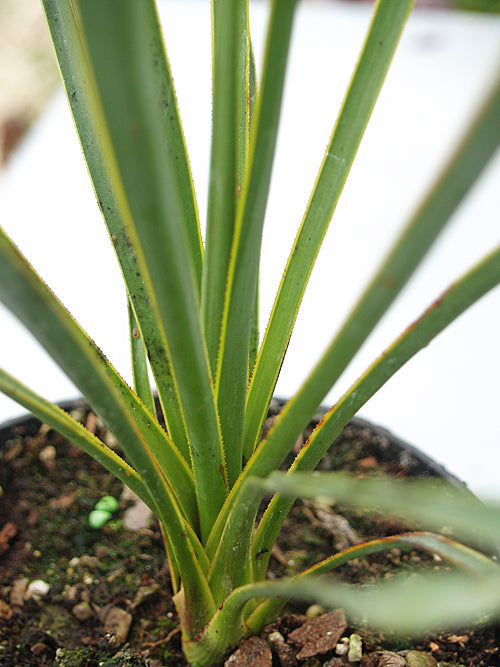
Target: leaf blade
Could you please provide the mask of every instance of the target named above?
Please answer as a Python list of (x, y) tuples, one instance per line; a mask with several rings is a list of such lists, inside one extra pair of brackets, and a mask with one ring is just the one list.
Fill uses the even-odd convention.
[[(290, 471), (312, 470), (343, 427), (367, 400), (407, 361), (479, 298), (500, 283), (500, 246), (480, 262), (452, 286), (440, 297), (409, 327), (392, 344), (368, 369), (328, 412), (292, 465)], [(262, 545), (275, 541), (283, 519), (293, 504), (293, 499), (276, 496), (270, 503), (260, 524), (254, 542), (255, 553), (262, 549)], [(257, 568), (264, 569), (266, 565), (264, 558)]]
[(220, 340), (220, 335), (229, 263), (239, 198), (246, 168), (249, 120), (248, 116), (249, 78), (248, 0), (212, 0), (212, 138), (205, 256), (202, 285), (202, 311), (208, 351), (212, 372), (215, 377)]
[[(78, 14), (78, 4), (67, 1), (43, 0), (44, 8), (62, 75), (68, 99), (94, 187), (97, 199), (116, 253), (139, 324), (140, 330), (149, 350), (161, 351), (150, 358), (159, 396), (169, 431), (188, 461), (189, 459), (187, 438), (176, 386), (168, 356), (168, 347), (164, 332), (159, 324), (151, 302), (151, 288), (138, 243), (131, 244), (131, 232), (124, 220), (129, 214), (124, 202), (122, 187), (113, 162), (110, 158), (109, 143), (104, 124), (102, 111), (84, 42), (81, 37), (82, 26)], [(166, 128), (170, 133), (169, 142), (176, 146), (176, 156), (180, 164), (185, 163), (180, 169), (187, 192), (190, 181), (189, 167), (183, 146), (182, 130), (178, 122), (178, 114), (167, 60), (166, 71), (160, 74), (161, 87), (165, 92), (165, 103), (170, 105), (172, 121)], [(196, 205), (194, 199), (191, 205), (192, 213), (185, 211), (190, 221), (190, 236), (193, 240), (200, 233), (196, 231), (197, 220)], [(199, 254), (193, 246), (193, 258)]]
[(252, 137), (247, 178), (243, 190), (232, 242), (231, 255), (225, 286), (225, 304), (220, 334), (220, 349), (217, 368), (216, 389), (222, 431), (227, 447), (228, 474), (230, 485), (235, 481), (241, 471), (243, 424), (252, 336), (256, 334), (254, 329), (262, 232), (276, 142), (286, 67), (296, 0), (281, 0), (273, 2), (267, 38), (263, 77), (252, 125)]
[[(148, 289), (148, 296), (154, 320), (160, 324), (165, 334), (167, 355), (170, 362), (188, 437), (195, 478), (202, 535), (208, 533), (226, 496), (225, 461), (204, 337), (201, 324), (197, 273), (190, 246), (184, 207), (185, 192), (177, 186), (177, 157), (164, 139), (165, 109), (163, 104), (150, 103), (158, 96), (157, 63), (165, 61), (154, 3), (148, 1), (139, 3), (128, 0), (94, 4), (75, 0), (81, 25), (80, 37), (84, 44), (103, 113), (101, 131), (106, 133), (109, 139), (103, 156), (108, 167), (116, 172), (116, 178), (121, 187), (119, 204), (129, 240), (141, 259), (141, 276)], [(166, 352), (150, 349), (152, 357)]]
[[(272, 433), (275, 442), (282, 436), (279, 431), (283, 430), (283, 438), (293, 442), (309, 421), (323, 398), (338, 378), (362, 343), (399, 292), (444, 225), (487, 163), (500, 141), (500, 76), (467, 131), (462, 142), (446, 165), (439, 179), (414, 215), (350, 314), (340, 331), (331, 342), (311, 373), (297, 393), (284, 408)], [(495, 251), (484, 260), (493, 270), (487, 291), (495, 285), (496, 267)], [(462, 294), (465, 303), (472, 304), (468, 294), (459, 287), (450, 291)], [(474, 269), (462, 280), (475, 282)], [(476, 270), (484, 277), (484, 271), (479, 263)], [(479, 287), (476, 298), (483, 294)], [(297, 427), (291, 428), (293, 421)], [(460, 279), (455, 285), (462, 284)]]
[(274, 473), (265, 480), (265, 487), (269, 490), (275, 490), (288, 495), (312, 498), (332, 499), (336, 502), (372, 512), (384, 512), (407, 521), (416, 521), (425, 525), (425, 529), (440, 530), (445, 529), (448, 536), (452, 533), (455, 538), (465, 540), (469, 543), (478, 543), (494, 553), (500, 543), (500, 505), (496, 503), (483, 503), (465, 489), (456, 489), (443, 480), (435, 479), (410, 479), (402, 481), (388, 478), (361, 478), (341, 472), (316, 472), (292, 471), (288, 474)]
[(143, 340), (141, 336), (132, 306), (128, 298), (128, 310), (132, 367), (135, 392), (146, 407), (153, 416), (156, 414), (154, 399), (149, 380), (147, 364), (146, 353)]
[(179, 493), (180, 501), (187, 515), (196, 523), (196, 504), (192, 474), (177, 449), (97, 347), (43, 282), (5, 233), (0, 230), (0, 299), (30, 331), (84, 395), (92, 407), (119, 441), (132, 465), (140, 474), (152, 495), (154, 489), (158, 489), (158, 498), (162, 495), (164, 488), (164, 474), (154, 456), (158, 455), (168, 470), (170, 480)]
[(411, 7), (413, 0), (395, 3), (391, 0), (378, 2), (357, 64), (336, 123), (302, 222), (289, 257), (264, 336), (249, 390), (245, 418), (244, 451), (247, 459), (256, 446), (302, 298), (317, 255), (382, 85)]
[[(500, 569), (496, 563), (482, 553), (442, 536), (426, 532), (416, 532), (394, 535), (378, 539), (369, 540), (335, 554), (312, 566), (295, 577), (295, 581), (309, 580), (314, 582), (320, 576), (357, 558), (365, 558), (370, 555), (387, 551), (394, 548), (409, 551), (416, 549), (427, 551), (473, 575), (486, 576), (499, 573)], [(256, 608), (245, 620), (246, 624), (256, 631), (268, 623), (278, 615), (287, 601), (279, 598), (271, 598), (260, 603)], [(270, 477), (266, 480), (268, 488), (272, 488), (277, 479), (275, 476), (272, 482)], [(284, 486), (279, 490), (284, 490)]]
[(2, 369), (0, 369), (0, 390), (28, 410), (42, 421), (56, 430), (96, 460), (125, 484), (153, 510), (154, 505), (147, 490), (136, 471), (132, 468), (111, 449), (105, 445), (78, 422), (57, 406), (47, 401)]

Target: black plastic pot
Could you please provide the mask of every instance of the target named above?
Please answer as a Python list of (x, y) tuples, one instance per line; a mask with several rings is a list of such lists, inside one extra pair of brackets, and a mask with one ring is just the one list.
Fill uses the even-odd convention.
[[(350, 420), (346, 427), (351, 425), (358, 429), (367, 429), (376, 435), (379, 441), (378, 454), (381, 458), (387, 460), (391, 459), (403, 462), (408, 471), (408, 477), (430, 477), (441, 478), (455, 487), (473, 495), (468, 489), (466, 484), (441, 464), (415, 446), (396, 436), (389, 430), (357, 416)], [(322, 405), (312, 420), (313, 425), (318, 424), (329, 409)], [(286, 402), (284, 399), (275, 398), (271, 407), (277, 413)]]

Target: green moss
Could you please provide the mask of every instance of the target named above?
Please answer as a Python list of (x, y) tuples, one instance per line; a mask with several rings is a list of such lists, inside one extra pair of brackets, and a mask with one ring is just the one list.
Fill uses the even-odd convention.
[(137, 653), (129, 649), (123, 649), (111, 657), (103, 660), (99, 662), (99, 667), (147, 667), (147, 662)]
[(86, 648), (67, 649), (63, 648), (59, 648), (57, 651), (54, 663), (54, 667), (88, 667), (91, 663), (92, 658), (90, 650)]

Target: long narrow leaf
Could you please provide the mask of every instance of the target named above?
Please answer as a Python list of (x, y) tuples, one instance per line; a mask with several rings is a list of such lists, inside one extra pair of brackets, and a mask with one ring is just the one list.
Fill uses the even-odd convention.
[(245, 171), (248, 136), (249, 62), (248, 0), (212, 0), (213, 65), (212, 70), (212, 140), (205, 257), (203, 268), (202, 297), (202, 311), (207, 345), (212, 371), (214, 375), (218, 356), (226, 286), (232, 241), (234, 233), (238, 203)]
[(250, 347), (254, 325), (263, 220), (266, 206), (277, 134), (289, 43), (296, 0), (280, 0), (273, 2), (267, 38), (263, 78), (254, 119), (248, 176), (243, 191), (233, 240), (231, 258), (226, 285), (225, 309), (220, 336), (220, 348), (217, 370), (216, 387), (221, 426), (226, 448), (229, 481), (232, 485), (241, 471), (242, 461), (242, 443), (245, 400), (248, 383), (248, 374)]
[(98, 414), (118, 440), (128, 460), (142, 478), (152, 497), (160, 499), (164, 493), (164, 471), (168, 470), (169, 480), (176, 492), (187, 516), (196, 524), (196, 501), (192, 475), (186, 463), (170, 440), (89, 337), (85, 333), (39, 277), (4, 232), (0, 228), (0, 300), (20, 319), (85, 396), (93, 410)]
[(255, 520), (264, 492), (263, 488), (253, 484), (246, 484), (241, 487), (239, 501), (236, 506), (238, 510), (231, 514), (227, 521), (217, 550), (211, 561), (212, 563), (208, 579), (216, 604), (221, 604), (226, 597), (237, 587), (252, 581), (251, 560), (248, 556), (251, 551), (251, 541), (253, 536)]
[[(367, 400), (414, 355), (423, 348), (449, 324), (488, 291), (500, 283), (500, 246), (452, 286), (427, 309), (368, 369), (325, 416), (295, 460), (290, 471), (312, 470), (345, 425)], [(270, 503), (260, 524), (254, 542), (254, 553), (258, 553), (266, 545), (276, 539), (284, 518), (293, 504), (293, 499), (276, 496)], [(262, 558), (256, 566), (264, 572), (266, 558)]]
[[(151, 290), (138, 244), (132, 243), (133, 231), (124, 223), (129, 211), (124, 210), (122, 185), (110, 160), (105, 123), (81, 33), (81, 25), (77, 20), (77, 6), (68, 0), (44, 0), (45, 11), (71, 109), (99, 204), (121, 267), (141, 333), (149, 349), (157, 352), (149, 358), (169, 432), (186, 459), (189, 460), (188, 443), (177, 390), (169, 361), (165, 333), (156, 317), (150, 297)], [(185, 195), (186, 224), (190, 231), (193, 260), (201, 273), (201, 262), (199, 234), (194, 197), (189, 195), (191, 181), (168, 63), (162, 64), (159, 51), (156, 61), (159, 78), (154, 98), (162, 109), (171, 111), (163, 127), (168, 145), (174, 150), (179, 166), (179, 184)], [(150, 40), (152, 45), (158, 42), (158, 34)], [(158, 31), (153, 22), (149, 25), (153, 33)], [(88, 3), (96, 7), (100, 3)]]
[[(496, 563), (482, 553), (442, 536), (426, 532), (416, 532), (402, 534), (371, 540), (352, 547), (323, 560), (295, 577), (296, 580), (310, 579), (326, 573), (357, 558), (364, 558), (368, 556), (395, 548), (405, 551), (420, 549), (433, 553), (448, 562), (458, 567), (469, 570), (471, 574), (480, 575), (498, 574), (500, 569)], [(272, 598), (261, 603), (245, 621), (248, 626), (257, 631), (278, 615), (285, 604), (287, 600)], [(278, 487), (281, 481), (277, 478), (268, 478), (265, 482), (264, 487), (278, 489), (274, 484), (278, 479)]]
[(500, 503), (483, 503), (465, 490), (457, 490), (441, 480), (435, 479), (395, 481), (390, 479), (372, 478), (361, 478), (341, 472), (292, 472), (289, 474), (273, 473), (265, 481), (265, 488), (287, 495), (322, 499), (331, 498), (334, 502), (372, 511), (388, 513), (395, 517), (423, 524), (426, 529), (440, 530), (444, 529), (455, 537), (481, 546), (495, 552), (500, 545)]
[(120, 204), (129, 237), (139, 248), (145, 262), (140, 273), (150, 288), (151, 309), (166, 334), (167, 350), (150, 350), (151, 354), (169, 356), (185, 422), (195, 476), (202, 535), (207, 535), (226, 496), (225, 462), (204, 338), (200, 319), (198, 282), (184, 212), (184, 191), (177, 185), (177, 157), (163, 138), (167, 112), (165, 105), (150, 103), (158, 96), (158, 68), (164, 67), (165, 60), (154, 3), (147, 1), (137, 3), (133, 0), (90, 3), (75, 0), (84, 43), (103, 112), (103, 125), (110, 138), (104, 156), (123, 188)]
[(300, 228), (291, 251), (265, 334), (250, 387), (245, 417), (244, 454), (248, 459), (257, 444), (281, 365), (308, 280), (317, 255), (382, 85), (414, 0), (381, 0), (377, 4), (364, 45), (331, 137), (318, 177)]
[(310, 591), (314, 598), (328, 605), (342, 606), (349, 615), (365, 619), (370, 626), (376, 629), (389, 628), (400, 635), (428, 633), (433, 630), (441, 631), (445, 628), (460, 628), (488, 617), (492, 620), (500, 618), (499, 592), (500, 588), (500, 574), (498, 566), (490, 575), (482, 577), (466, 577), (457, 573), (442, 575), (431, 575), (409, 579), (397, 577), (381, 584), (372, 591), (368, 589), (354, 589), (340, 585), (338, 589), (329, 591), (324, 588), (321, 594), (321, 582), (303, 582), (306, 588), (312, 584), (315, 589)]
[[(500, 141), (500, 76), (471, 127), (434, 187), (410, 222), (367, 288), (339, 333), (330, 344), (300, 390), (285, 407), (271, 434), (274, 442), (288, 440), (293, 442), (309, 421), (324, 397), (338, 378), (369, 333), (392, 302), (449, 218), (483, 169)], [(464, 296), (464, 305), (473, 303), (466, 292)], [(492, 257), (486, 261), (494, 267), (496, 260)], [(493, 272), (493, 282), (488, 282), (488, 290), (495, 285)], [(465, 282), (476, 280), (467, 275)], [(479, 288), (476, 299), (484, 293)], [(479, 266), (478, 271), (482, 276), (484, 270)], [(454, 318), (451, 313), (448, 322)]]
[[(307, 424), (323, 397), (338, 377), (358, 347), (361, 332), (376, 321), (395, 298), (394, 289), (399, 290), (398, 283), (402, 286), (408, 277), (408, 266), (416, 263), (415, 254), (422, 255), (429, 247), (439, 231), (470, 188), (497, 146), (500, 139), (500, 79), (498, 79), (454, 154), (445, 168), (438, 182), (413, 217), (397, 243), (384, 262), (341, 331), (335, 338), (317, 365), (309, 379), (287, 405), (269, 436), (267, 445), (261, 445), (245, 470), (244, 477), (248, 474), (263, 476), (279, 466), (300, 432)], [(325, 432), (325, 438), (317, 449), (306, 448), (309, 457), (305, 469), (311, 470), (343, 426), (368, 399), (367, 395), (353, 410), (345, 410), (336, 415), (336, 428)], [(219, 518), (210, 540), (210, 545), (216, 545), (225, 519), (230, 510), (237, 491), (236, 487)]]
[[(253, 373), (257, 358), (259, 346), (259, 337), (260, 333), (259, 324), (259, 282), (257, 277), (256, 293), (254, 311), (254, 317), (250, 337), (250, 341), (248, 367), (248, 381)], [(248, 115), (249, 135), (249, 142), (251, 138), (251, 133), (254, 128), (254, 118), (255, 104), (258, 94), (258, 88), (256, 66), (252, 43), (250, 40), (249, 67), (249, 111)]]
[(0, 368), (0, 390), (32, 413), (42, 421), (57, 431), (96, 460), (126, 485), (153, 510), (155, 506), (147, 490), (136, 471), (132, 468), (111, 449), (104, 444), (78, 422), (57, 406), (44, 399), (5, 371)]
[(471, 576), (461, 572), (437, 574), (429, 573), (409, 578), (402, 575), (369, 587), (357, 587), (339, 582), (325, 581), (321, 578), (298, 578), (294, 580), (286, 579), (246, 586), (234, 592), (234, 597), (239, 609), (249, 599), (266, 595), (298, 599), (319, 603), (328, 608), (342, 607), (350, 618), (362, 619), (371, 629), (385, 629), (390, 628), (392, 632), (404, 635), (418, 635), (447, 628), (462, 627), (467, 623), (473, 623), (488, 616), (492, 620), (500, 617), (500, 605), (498, 593), (500, 589), (500, 568), (492, 562), (490, 573), (478, 576)]
[(128, 310), (132, 367), (134, 382), (134, 388), (136, 393), (153, 416), (155, 416), (156, 412), (153, 394), (149, 379), (146, 352), (144, 344), (134, 312), (129, 299), (128, 302)]

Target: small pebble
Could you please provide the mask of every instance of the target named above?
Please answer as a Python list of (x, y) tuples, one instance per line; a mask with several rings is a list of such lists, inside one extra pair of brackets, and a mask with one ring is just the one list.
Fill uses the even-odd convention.
[(80, 567), (84, 567), (92, 569), (96, 569), (99, 565), (99, 561), (97, 557), (88, 555), (89, 554), (83, 554), (80, 558), (80, 564), (79, 562)]
[(33, 599), (38, 601), (48, 593), (50, 589), (50, 585), (42, 580), (32, 580), (28, 586), (25, 595), (25, 600)]
[(272, 656), (270, 648), (266, 641), (258, 637), (251, 637), (242, 641), (238, 648), (225, 662), (223, 667), (246, 667), (250, 665), (253, 667), (272, 667)]
[(133, 619), (131, 614), (118, 607), (111, 607), (106, 617), (104, 624), (104, 628), (107, 633), (114, 636), (115, 640), (120, 644), (126, 641)]
[(379, 658), (378, 667), (406, 667), (406, 661), (404, 657), (393, 652), (387, 651), (382, 651)]
[(343, 637), (340, 641), (336, 646), (335, 649), (335, 653), (340, 656), (347, 655), (349, 648), (349, 640), (347, 637)]
[(305, 614), (308, 619), (312, 620), (324, 614), (325, 610), (321, 605), (317, 604), (312, 604), (314, 605), (309, 606)]
[(125, 512), (123, 516), (123, 525), (129, 530), (135, 531), (146, 528), (150, 525), (153, 514), (150, 508), (141, 500), (137, 499), (132, 506), (129, 507)]
[(48, 445), (41, 450), (39, 454), (39, 458), (42, 463), (49, 469), (53, 468), (56, 456), (56, 450), (54, 446)]
[(6, 602), (1, 599), (0, 600), (0, 619), (5, 620), (7, 620), (11, 618), (13, 614), (13, 612), (11, 608)]
[(427, 653), (419, 651), (411, 650), (406, 653), (406, 659), (407, 667), (434, 667), (438, 664), (434, 657)]
[(274, 656), (273, 665), (276, 661), (280, 667), (297, 667), (298, 662), (295, 656), (295, 652), (290, 645), (287, 644), (282, 634), (278, 631), (274, 631), (269, 634), (268, 639), (268, 643), (271, 647)]
[(79, 585), (70, 585), (66, 584), (62, 592), (62, 595), (64, 599), (70, 602), (76, 602), (78, 598), (80, 589)]
[(111, 551), (107, 546), (99, 545), (98, 545), (95, 550), (95, 557), (102, 560), (110, 556)]
[(118, 445), (118, 442), (116, 438), (110, 431), (106, 431), (106, 433), (104, 439), (106, 445), (112, 449), (116, 449)]
[(101, 623), (104, 624), (107, 616), (110, 610), (113, 606), (112, 603), (108, 603), (98, 611), (98, 617)]
[(83, 602), (75, 605), (72, 609), (72, 613), (78, 620), (83, 622), (94, 616), (94, 612), (90, 606), (87, 602)]
[(50, 652), (50, 648), (45, 643), (41, 642), (37, 642), (30, 647), (30, 651), (33, 655), (38, 657), (43, 655), (44, 653), (48, 653)]
[(361, 661), (362, 657), (362, 637), (358, 634), (354, 633), (349, 636), (348, 662), (357, 662)]
[(10, 595), (10, 605), (15, 606), (22, 607), (24, 603), (28, 582), (28, 578), (21, 578), (14, 581), (11, 588)]

